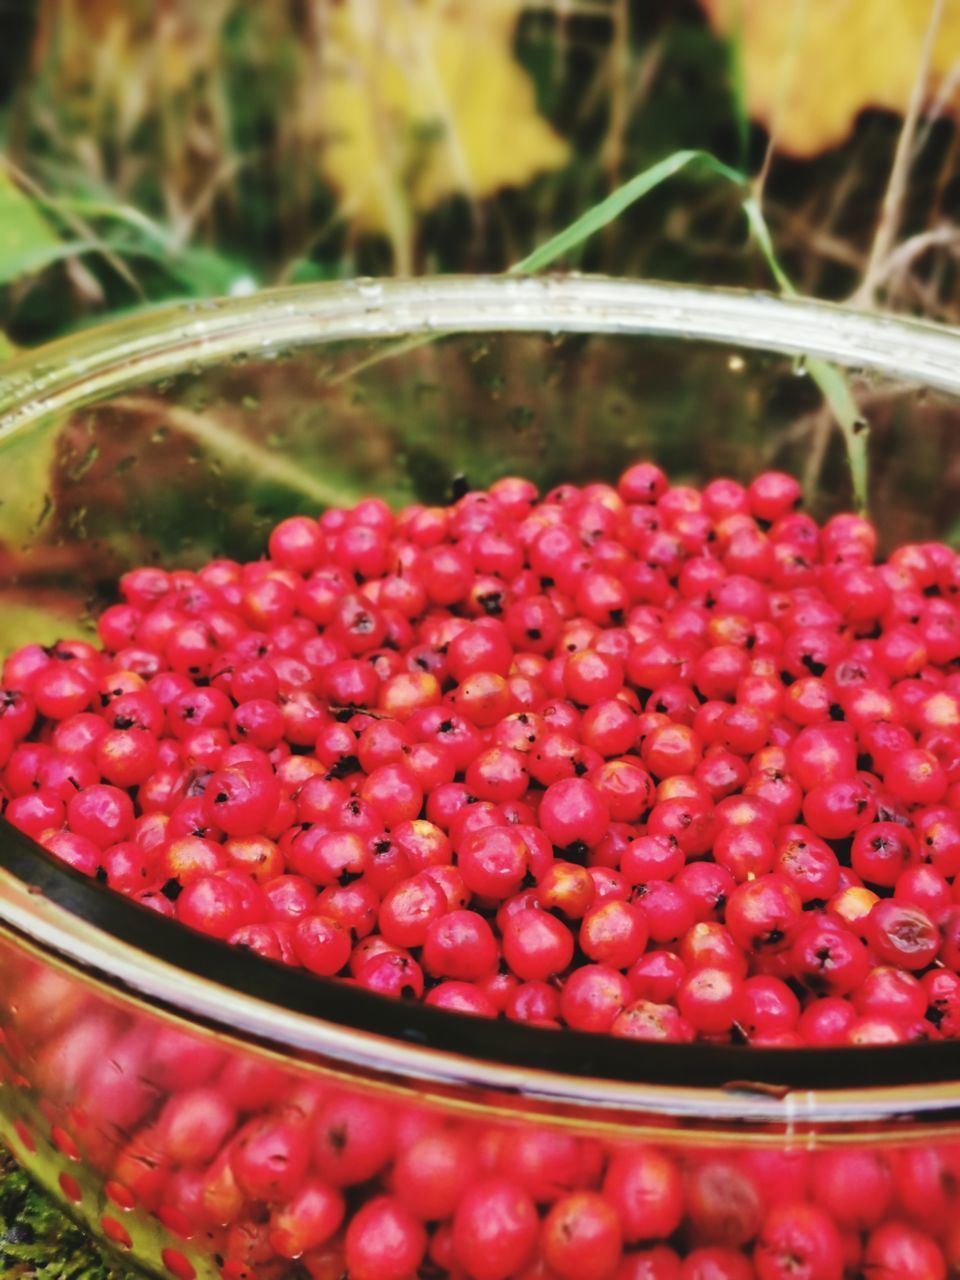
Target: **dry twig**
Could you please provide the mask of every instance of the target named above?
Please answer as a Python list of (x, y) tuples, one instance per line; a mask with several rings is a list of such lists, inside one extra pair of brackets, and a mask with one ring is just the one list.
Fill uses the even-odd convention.
[(886, 263), (893, 250), (900, 224), (914, 148), (914, 141), (925, 97), (935, 39), (943, 13), (944, 0), (933, 0), (930, 18), (924, 38), (910, 99), (900, 133), (875, 235), (863, 280), (849, 301), (854, 305), (870, 307), (875, 305)]

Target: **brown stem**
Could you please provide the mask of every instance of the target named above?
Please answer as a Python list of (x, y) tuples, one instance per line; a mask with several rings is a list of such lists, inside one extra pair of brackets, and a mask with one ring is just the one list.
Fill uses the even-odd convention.
[(914, 140), (924, 101), (934, 45), (943, 10), (943, 0), (932, 0), (931, 14), (924, 39), (909, 102), (900, 133), (876, 231), (863, 280), (850, 300), (855, 305), (870, 307), (876, 304), (876, 296), (899, 230), (914, 147)]

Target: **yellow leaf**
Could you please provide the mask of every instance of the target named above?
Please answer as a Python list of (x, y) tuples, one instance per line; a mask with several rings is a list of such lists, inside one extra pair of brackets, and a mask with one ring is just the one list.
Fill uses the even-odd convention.
[[(805, 157), (842, 142), (849, 133), (859, 112), (873, 106), (903, 113), (908, 103), (932, 9), (930, 0), (701, 0), (715, 29), (728, 36), (740, 30), (748, 111), (772, 132), (778, 150)], [(960, 55), (960, 0), (946, 0), (932, 59), (927, 98), (933, 102), (941, 88), (947, 89), (947, 110), (960, 109), (960, 85), (954, 76)]]
[(563, 166), (568, 156), (567, 145), (537, 112), (533, 84), (512, 55), (513, 33), (522, 4), (516, 0), (469, 6), (449, 0), (356, 0), (333, 10), (320, 97), (326, 143), (322, 160), (326, 175), (341, 194), (344, 214), (361, 229), (385, 231), (397, 242), (410, 232), (412, 210), (424, 211), (453, 193), (482, 198), (507, 185), (524, 185), (534, 174)]

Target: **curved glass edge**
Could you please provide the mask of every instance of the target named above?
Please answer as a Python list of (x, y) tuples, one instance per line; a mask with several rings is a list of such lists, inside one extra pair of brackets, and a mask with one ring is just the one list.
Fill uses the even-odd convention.
[[(78, 968), (194, 1019), (231, 1031), (370, 1070), (459, 1087), (467, 1085), (571, 1104), (750, 1123), (866, 1123), (960, 1114), (960, 1044), (889, 1046), (870, 1055), (871, 1088), (865, 1088), (862, 1050), (768, 1050), (637, 1044), (589, 1036), (469, 1019), (420, 1006), (415, 1008), (246, 957), (153, 916), (66, 869), (0, 819), (0, 918), (16, 933)], [(91, 330), (20, 356), (0, 370), (0, 437), (128, 386), (245, 354), (252, 357), (349, 338), (385, 340), (455, 332), (512, 331), (672, 336), (838, 361), (960, 394), (960, 331), (802, 300), (646, 282), (570, 277), (452, 277), (414, 281), (363, 281), (272, 291), (249, 298), (186, 304)], [(275, 998), (281, 984), (287, 997), (281, 1005)]]
[(0, 819), (0, 919), (8, 932), (91, 980), (226, 1034), (328, 1064), (347, 1063), (352, 1073), (418, 1083), (419, 1089), (445, 1091), (480, 1090), (538, 1105), (662, 1119), (681, 1125), (828, 1127), (960, 1123), (960, 1041), (887, 1047), (866, 1057), (860, 1049), (789, 1050), (636, 1043), (605, 1036), (549, 1030), (467, 1017), (384, 997), (272, 963), (182, 928), (55, 861), (48, 853)]
[(19, 355), (0, 371), (0, 438), (65, 407), (75, 407), (124, 387), (182, 371), (186, 360), (193, 371), (239, 355), (264, 356), (306, 345), (350, 339), (378, 341), (461, 332), (522, 331), (672, 336), (830, 360), (849, 367), (871, 369), (960, 395), (960, 330), (918, 321), (854, 311), (837, 305), (762, 294), (590, 276), (500, 277), (448, 277), (415, 280), (365, 280), (267, 291), (245, 298), (182, 304), (136, 319), (112, 323)]

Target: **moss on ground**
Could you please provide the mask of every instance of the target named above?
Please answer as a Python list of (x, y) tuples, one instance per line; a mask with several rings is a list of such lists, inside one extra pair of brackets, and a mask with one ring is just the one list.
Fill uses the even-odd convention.
[(5, 1280), (136, 1280), (136, 1273), (116, 1266), (91, 1240), (87, 1233), (61, 1213), (53, 1201), (20, 1169), (6, 1152), (0, 1149), (0, 1276)]

